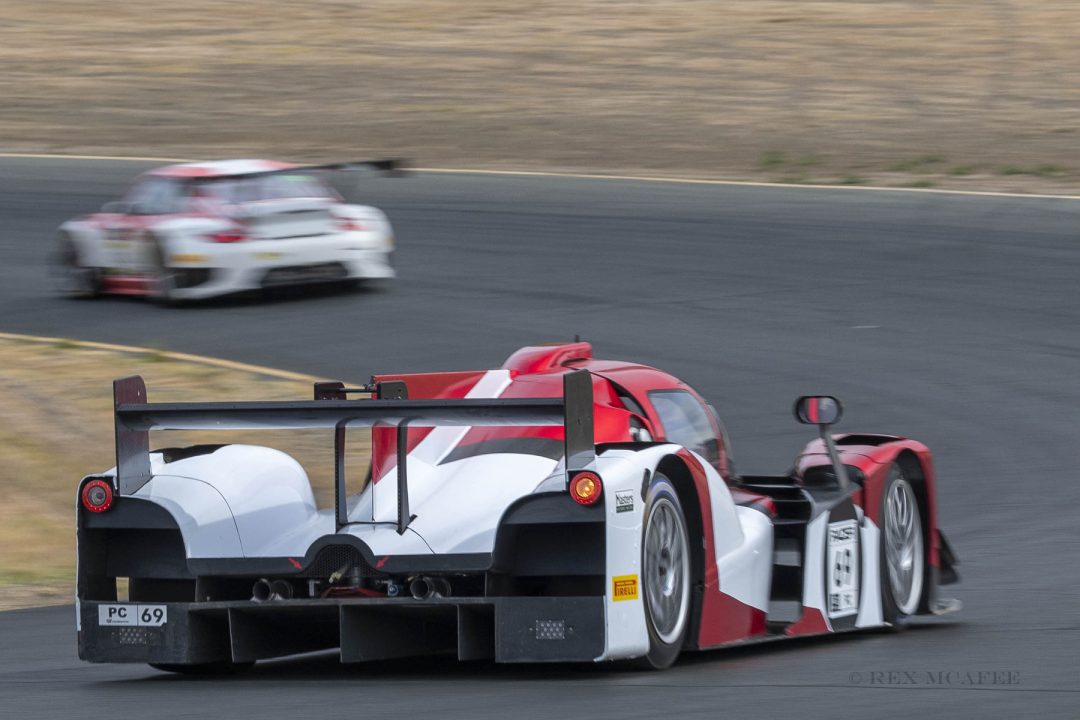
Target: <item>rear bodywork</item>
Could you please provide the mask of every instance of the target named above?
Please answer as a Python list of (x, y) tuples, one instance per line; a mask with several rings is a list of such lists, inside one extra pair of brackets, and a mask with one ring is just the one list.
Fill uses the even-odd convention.
[[(214, 403), (150, 404), (137, 377), (115, 384), (118, 468), (101, 475), (117, 492), (107, 513), (78, 508), (79, 657), (92, 661), (189, 665), (242, 662), (337, 647), (344, 663), (433, 653), (508, 662), (620, 660), (642, 656), (650, 649), (641, 587), (644, 493), (654, 473), (666, 475), (678, 490), (693, 541), (692, 623), (686, 650), (883, 625), (878, 576), (876, 506), (884, 471), (894, 462), (911, 463), (926, 509), (928, 587), (921, 611), (935, 611), (937, 581), (953, 580), (952, 559), (937, 529), (931, 456), (920, 443), (886, 436), (837, 436), (854, 484), (840, 493), (821, 447), (811, 442), (788, 475), (735, 477), (728, 471), (727, 448), (720, 425), (710, 459), (673, 440), (650, 401), (650, 392), (694, 392), (671, 375), (640, 365), (594, 360), (586, 342), (522, 349), (495, 371), (376, 376), (365, 389), (374, 399), (346, 399), (356, 391), (333, 383), (316, 385), (315, 400), (295, 403)], [(326, 427), (337, 435), (336, 507), (318, 509), (305, 471), (287, 455), (265, 447), (226, 445), (149, 451), (151, 429)], [(860, 538), (854, 608), (829, 609), (829, 528), (854, 523)], [(373, 428), (370, 479), (359, 494), (345, 495), (344, 434), (356, 425)], [(568, 478), (585, 469), (603, 477), (603, 496), (594, 506), (576, 504), (567, 491)], [(128, 578), (128, 597), (117, 599), (117, 578)]]

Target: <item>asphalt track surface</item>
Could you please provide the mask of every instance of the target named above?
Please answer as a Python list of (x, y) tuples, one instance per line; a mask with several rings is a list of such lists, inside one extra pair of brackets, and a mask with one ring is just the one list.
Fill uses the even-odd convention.
[(56, 224), (113, 198), (141, 166), (136, 163), (0, 159), (0, 330), (170, 348), (357, 381), (379, 371), (491, 368), (519, 345), (582, 336), (603, 356), (636, 359), (672, 370), (715, 402), (730, 427), (738, 465), (746, 472), (783, 472), (810, 433), (790, 418), (791, 399), (806, 392), (833, 392), (847, 403), (842, 429), (895, 432), (925, 440), (937, 453), (941, 523), (962, 560), (963, 584), (946, 589), (965, 602), (964, 612), (895, 634), (864, 634), (696, 654), (664, 673), (617, 672), (590, 666), (507, 667), (430, 661), (342, 667), (330, 656), (264, 663), (243, 678), (191, 681), (137, 666), (92, 666), (78, 662), (70, 607), (0, 613), (0, 715), (6, 718), (367, 716), (532, 718), (779, 717), (1076, 717), (1080, 709), (1080, 476), (1080, 203), (1072, 201), (470, 175), (430, 175), (362, 181), (356, 191), (388, 212), (398, 230), (400, 280), (379, 293), (305, 293), (171, 310), (132, 300), (67, 301), (51, 294), (46, 261)]

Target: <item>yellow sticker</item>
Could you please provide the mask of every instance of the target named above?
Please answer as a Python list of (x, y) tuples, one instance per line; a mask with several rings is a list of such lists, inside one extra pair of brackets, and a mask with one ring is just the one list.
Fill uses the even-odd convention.
[(256, 260), (274, 260), (283, 258), (286, 254), (279, 252), (259, 252), (255, 254)]
[(200, 254), (173, 254), (170, 258), (170, 263), (175, 264), (202, 263), (208, 262), (210, 260), (209, 256)]
[(638, 575), (634, 574), (633, 575), (617, 576), (613, 576), (612, 581), (612, 597), (614, 601), (638, 600)]

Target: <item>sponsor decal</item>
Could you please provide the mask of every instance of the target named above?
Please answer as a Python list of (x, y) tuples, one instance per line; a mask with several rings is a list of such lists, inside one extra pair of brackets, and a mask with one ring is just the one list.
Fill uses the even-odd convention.
[(167, 623), (167, 605), (108, 604), (99, 606), (99, 625), (117, 627), (160, 627)]
[(828, 524), (827, 530), (827, 549), (826, 553), (828, 594), (827, 601), (827, 611), (830, 618), (844, 617), (857, 614), (859, 605), (859, 557), (857, 521), (852, 519)]
[(210, 260), (209, 256), (201, 254), (173, 254), (170, 258), (172, 264), (200, 263), (204, 263)]
[(612, 581), (612, 599), (615, 601), (638, 600), (638, 575), (632, 574), (633, 575), (613, 576)]
[(630, 490), (625, 491), (620, 491), (615, 493), (615, 508), (617, 513), (630, 512), (634, 510), (634, 491)]
[(277, 252), (257, 252), (254, 257), (258, 260), (276, 260), (285, 257), (285, 253)]

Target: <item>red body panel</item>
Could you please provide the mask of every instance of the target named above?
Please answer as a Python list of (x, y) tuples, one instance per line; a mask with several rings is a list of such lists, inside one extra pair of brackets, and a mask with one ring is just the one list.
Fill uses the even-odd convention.
[[(766, 632), (765, 612), (744, 604), (723, 592), (719, 584), (714, 537), (711, 532), (704, 532), (703, 553), (704, 564), (702, 576), (703, 592), (700, 623), (698, 629), (697, 646), (702, 649), (753, 638)], [(684, 449), (677, 453), (690, 472), (698, 498), (703, 528), (713, 528), (711, 495), (705, 473), (693, 455)]]
[(817, 608), (802, 607), (802, 614), (799, 620), (785, 628), (785, 634), (791, 637), (825, 634), (831, 631), (824, 617)]
[(148, 276), (130, 275), (120, 276), (116, 274), (102, 278), (102, 292), (119, 295), (140, 296), (149, 296), (152, 292), (152, 281)]

